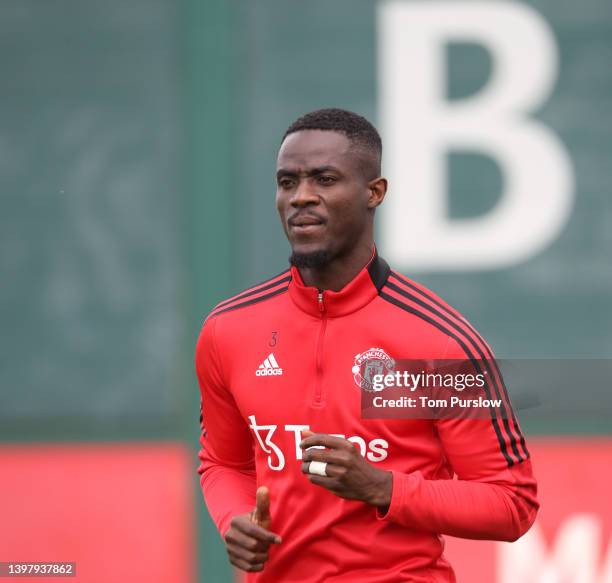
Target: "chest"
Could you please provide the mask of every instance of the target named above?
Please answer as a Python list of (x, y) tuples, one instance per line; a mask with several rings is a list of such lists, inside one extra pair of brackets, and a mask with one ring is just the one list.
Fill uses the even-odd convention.
[(396, 359), (421, 358), (440, 347), (421, 330), (402, 322), (381, 319), (379, 313), (360, 311), (351, 316), (336, 318), (297, 317), (285, 314), (270, 317), (267, 323), (244, 331), (234, 344), (239, 347), (224, 364), (224, 370), (237, 406), (253, 435), (258, 463), (268, 471), (283, 471), (291, 460), (301, 460), (299, 444), (304, 430), (338, 435), (354, 443), (366, 459), (382, 466), (397, 467), (405, 471), (416, 468), (436, 467), (442, 455), (434, 424), (427, 419), (383, 418), (365, 418), (362, 411), (364, 388), (375, 374), (384, 373)]
[(378, 437), (383, 436), (403, 438), (415, 431), (422, 431), (422, 424), (393, 420), (364, 419), (362, 412), (364, 389), (376, 374), (383, 374), (393, 367), (393, 361), (399, 359), (420, 358), (425, 340), (423, 335), (409, 326), (380, 321), (376, 314), (359, 313), (341, 318), (304, 318), (280, 316), (270, 318), (266, 325), (246, 330), (237, 344), (241, 349), (233, 352), (226, 371), (235, 401), (245, 420), (292, 430), (296, 426), (347, 436)]

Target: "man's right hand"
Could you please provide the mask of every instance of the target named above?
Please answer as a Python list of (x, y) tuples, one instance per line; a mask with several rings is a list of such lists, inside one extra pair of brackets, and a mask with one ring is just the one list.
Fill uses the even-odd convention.
[(265, 562), (268, 558), (268, 549), (271, 544), (278, 544), (282, 541), (280, 536), (270, 531), (271, 522), (269, 493), (267, 487), (263, 486), (257, 489), (256, 498), (256, 506), (252, 512), (236, 516), (232, 519), (230, 528), (225, 533), (226, 548), (231, 564), (245, 571), (254, 572), (263, 570)]

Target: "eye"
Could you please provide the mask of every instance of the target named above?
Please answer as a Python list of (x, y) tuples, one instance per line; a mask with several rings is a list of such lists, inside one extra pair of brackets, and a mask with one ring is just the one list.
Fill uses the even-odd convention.
[(294, 186), (295, 182), (293, 179), (286, 177), (278, 180), (278, 184), (280, 188), (287, 189), (291, 188)]
[(324, 175), (322, 175), (318, 177), (318, 182), (323, 185), (330, 185), (334, 184), (337, 180), (334, 176)]

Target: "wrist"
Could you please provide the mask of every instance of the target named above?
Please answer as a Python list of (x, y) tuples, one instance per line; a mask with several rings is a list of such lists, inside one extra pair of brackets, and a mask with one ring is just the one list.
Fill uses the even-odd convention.
[(393, 479), (391, 471), (379, 470), (380, 473), (376, 481), (373, 492), (368, 501), (371, 505), (381, 508), (388, 508), (391, 502)]

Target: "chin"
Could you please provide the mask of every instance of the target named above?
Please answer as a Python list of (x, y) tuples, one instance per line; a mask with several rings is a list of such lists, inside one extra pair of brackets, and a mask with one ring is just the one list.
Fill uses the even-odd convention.
[(290, 264), (300, 268), (322, 268), (328, 265), (333, 258), (331, 253), (328, 249), (321, 246), (316, 247), (312, 246), (294, 246), (292, 249), (292, 253), (289, 259)]
[(298, 241), (291, 241), (291, 249), (292, 253), (298, 253), (302, 254), (319, 252), (327, 250), (328, 246), (320, 241), (313, 240), (307, 241), (302, 240)]

